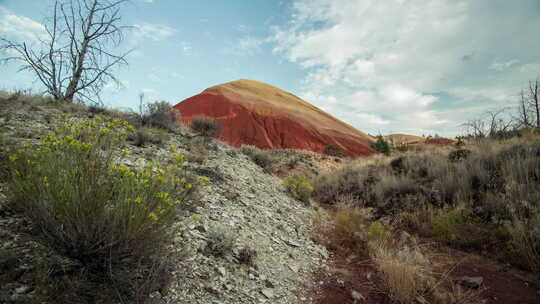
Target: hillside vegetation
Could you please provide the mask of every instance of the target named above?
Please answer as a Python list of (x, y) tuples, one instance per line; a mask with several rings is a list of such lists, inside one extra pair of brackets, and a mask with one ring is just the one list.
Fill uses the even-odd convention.
[(540, 147), (540, 139), (533, 135), (527, 138), (498, 141), (486, 139), (463, 148), (443, 147), (429, 149), (419, 152), (402, 153), (392, 157), (377, 157), (349, 162), (340, 169), (326, 172), (315, 178), (313, 196), (330, 211), (320, 211), (316, 217), (319, 241), (338, 254), (369, 259), (380, 276), (379, 287), (385, 289), (390, 298), (400, 303), (481, 303), (480, 290), (463, 290), (451, 278), (454, 265), (441, 260), (441, 249), (445, 246), (469, 252), (479, 253), (489, 259), (498, 260), (536, 274), (540, 269)]
[(265, 150), (250, 146), (233, 148), (214, 140), (223, 129), (216, 121), (206, 118), (195, 119), (190, 127), (176, 125), (177, 116), (164, 101), (150, 104), (137, 114), (56, 101), (38, 96), (6, 93), (0, 96), (0, 270), (0, 301), (8, 303), (171, 303), (359, 303), (517, 303), (537, 303), (540, 297), (537, 273), (540, 269), (540, 139), (533, 133), (517, 138), (444, 145), (428, 145), (411, 149), (393, 149), (367, 158), (349, 159), (338, 153), (319, 154), (300, 150)]
[(238, 150), (212, 140), (219, 130), (210, 121), (191, 129), (176, 125), (176, 115), (162, 102), (149, 104), (141, 113), (128, 113), (60, 101), (19, 93), (0, 96), (0, 303), (199, 303), (249, 303), (271, 301), (297, 304), (302, 296), (301, 289), (317, 265), (327, 257), (325, 249), (311, 241), (308, 231), (311, 220), (309, 207), (292, 197), (280, 179), (272, 175), (272, 165), (264, 169)]

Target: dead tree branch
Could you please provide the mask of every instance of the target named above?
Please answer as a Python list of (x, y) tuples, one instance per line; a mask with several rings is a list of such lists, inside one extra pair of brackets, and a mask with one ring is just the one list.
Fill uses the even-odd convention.
[(39, 38), (38, 47), (30, 46), (28, 42), (17, 42), (0, 37), (0, 49), (8, 50), (12, 55), (2, 60), (7, 62), (14, 61), (20, 63), (20, 70), (30, 70), (46, 88), (46, 92), (56, 99), (72, 102), (76, 99), (95, 102), (99, 100), (100, 93), (104, 86), (111, 82), (121, 84), (112, 71), (118, 66), (127, 64), (126, 57), (130, 51), (118, 55), (110, 51), (120, 45), (123, 40), (123, 33), (126, 27), (121, 25), (120, 8), (127, 0), (55, 0), (51, 18), (45, 23), (46, 38)]

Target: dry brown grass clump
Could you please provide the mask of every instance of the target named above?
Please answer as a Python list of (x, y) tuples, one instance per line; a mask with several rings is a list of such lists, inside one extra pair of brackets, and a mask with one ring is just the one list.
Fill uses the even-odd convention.
[(349, 197), (345, 197), (329, 211), (319, 211), (315, 213), (314, 224), (315, 239), (337, 254), (350, 258), (370, 259), (376, 270), (380, 280), (376, 280), (378, 289), (386, 294), (397, 303), (436, 303), (440, 304), (459, 303), (482, 303), (480, 296), (483, 290), (463, 290), (450, 276), (453, 265), (440, 261), (438, 257), (429, 247), (407, 233), (396, 234), (391, 226), (378, 221), (374, 221), (369, 208), (361, 208), (354, 205), (354, 200)]

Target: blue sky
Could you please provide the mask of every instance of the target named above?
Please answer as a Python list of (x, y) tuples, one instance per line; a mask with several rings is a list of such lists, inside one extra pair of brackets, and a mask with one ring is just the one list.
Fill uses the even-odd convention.
[[(205, 0), (191, 1), (169, 0), (134, 0), (123, 9), (123, 23), (133, 26), (122, 45), (135, 49), (128, 58), (129, 66), (118, 70), (117, 74), (124, 84), (124, 88), (106, 87), (103, 95), (105, 103), (112, 107), (136, 107), (139, 93), (144, 92), (148, 100), (166, 100), (174, 104), (213, 85), (242, 78), (260, 80), (290, 91), (365, 132), (457, 135), (462, 130), (461, 123), (489, 109), (513, 105), (521, 87), (540, 73), (540, 2), (536, 0), (509, 1), (505, 0), (386, 0), (293, 0), (289, 1), (255, 0)], [(30, 40), (42, 30), (41, 25), (50, 8), (50, 0), (0, 0), (0, 36), (21, 40)], [(16, 65), (0, 66), (0, 88), (10, 89), (39, 88), (30, 74), (16, 73)]]

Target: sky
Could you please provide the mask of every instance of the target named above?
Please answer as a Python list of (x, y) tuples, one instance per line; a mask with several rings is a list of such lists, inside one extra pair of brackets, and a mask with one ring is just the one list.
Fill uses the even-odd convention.
[[(362, 131), (372, 134), (404, 133), (420, 135), (434, 134), (454, 136), (463, 132), (463, 122), (480, 116), (485, 111), (516, 105), (519, 91), (540, 74), (540, 0), (384, 0), (196, 0), (133, 0), (122, 8), (122, 24), (131, 26), (119, 51), (133, 49), (128, 58), (129, 65), (115, 71), (123, 86), (106, 85), (103, 92), (103, 100), (107, 106), (115, 108), (137, 108), (139, 94), (144, 93), (147, 101), (162, 100), (175, 104), (214, 85), (243, 78), (260, 80), (289, 91)], [(0, 0), (0, 36), (14, 40), (32, 42), (43, 33), (43, 22), (50, 13), (52, 0)], [(38, 93), (41, 87), (31, 74), (17, 71), (17, 65), (0, 65), (0, 88), (9, 90), (33, 88)]]

